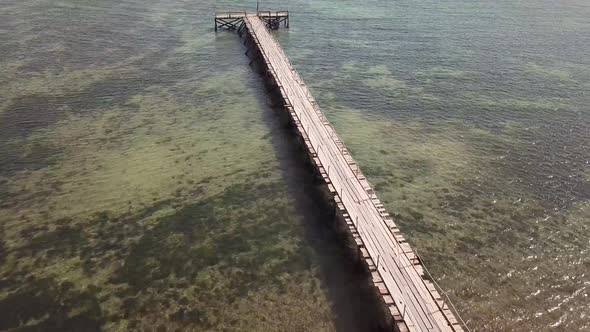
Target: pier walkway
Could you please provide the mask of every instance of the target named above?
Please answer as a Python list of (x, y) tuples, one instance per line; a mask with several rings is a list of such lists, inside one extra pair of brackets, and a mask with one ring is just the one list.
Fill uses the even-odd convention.
[(332, 196), (336, 206), (358, 248), (360, 257), (364, 260), (372, 276), (372, 280), (393, 323), (394, 329), (398, 331), (464, 331), (462, 326), (427, 276), (419, 258), (410, 247), (395, 224), (386, 211), (356, 163), (320, 109), (304, 82), (293, 67), (282, 49), (269, 30), (269, 21), (259, 15), (244, 13), (239, 22), (232, 23), (240, 35), (245, 34), (267, 72), (267, 77), (279, 91), (285, 107), (300, 136), (303, 140), (317, 172), (321, 175)]

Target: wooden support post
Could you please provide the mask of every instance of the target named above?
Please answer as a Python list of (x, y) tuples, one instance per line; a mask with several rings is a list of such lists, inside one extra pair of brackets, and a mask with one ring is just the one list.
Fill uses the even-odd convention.
[(242, 22), (237, 31), (239, 36), (241, 37), (243, 32), (244, 32), (246, 25), (244, 21), (242, 19)]

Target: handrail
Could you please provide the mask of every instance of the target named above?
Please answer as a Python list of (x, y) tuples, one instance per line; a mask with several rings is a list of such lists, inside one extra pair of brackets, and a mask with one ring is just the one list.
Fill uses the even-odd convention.
[(257, 12), (257, 16), (262, 17), (284, 17), (289, 15), (289, 11), (273, 11), (275, 12), (269, 11), (262, 11), (262, 10)]
[[(455, 317), (458, 318), (459, 323), (469, 332), (471, 331), (463, 319), (462, 319), (453, 303), (448, 295), (436, 281), (429, 271), (425, 266), (425, 264), (421, 264), (429, 279), (437, 289), (437, 291), (443, 295), (444, 295), (445, 299), (446, 299), (445, 303), (449, 303), (451, 307), (449, 307), (454, 314)], [(422, 258), (417, 254), (419, 253), (415, 250), (415, 255), (416, 255), (421, 262)]]
[(247, 16), (247, 12), (240, 12), (237, 11), (233, 12), (215, 12), (215, 17), (218, 18), (216, 17), (233, 18), (242, 18)]
[[(289, 15), (289, 11), (288, 10), (278, 11), (263, 11), (261, 10), (256, 13), (257, 16), (268, 17), (288, 16)], [(215, 12), (215, 17), (222, 16), (228, 16), (228, 18), (240, 18), (245, 17), (249, 14), (245, 11), (241, 12), (242, 11), (232, 11), (228, 12)]]

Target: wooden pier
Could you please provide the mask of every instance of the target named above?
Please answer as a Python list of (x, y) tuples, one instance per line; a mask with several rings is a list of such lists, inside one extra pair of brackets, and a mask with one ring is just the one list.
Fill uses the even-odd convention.
[(376, 291), (382, 303), (387, 320), (394, 331), (463, 331), (467, 329), (454, 310), (449, 307), (450, 301), (443, 299), (436, 285), (428, 275), (420, 259), (411, 248), (376, 195), (373, 189), (325, 116), (303, 81), (291, 64), (281, 47), (269, 31), (281, 24), (288, 26), (288, 12), (260, 12), (255, 14), (241, 13), (216, 14), (215, 29), (224, 28), (237, 31), (244, 39), (249, 48), (250, 56), (261, 64), (268, 84), (273, 87), (297, 133), (301, 138), (313, 167), (323, 182), (330, 199), (335, 207), (337, 219), (347, 233), (357, 254), (369, 272)]

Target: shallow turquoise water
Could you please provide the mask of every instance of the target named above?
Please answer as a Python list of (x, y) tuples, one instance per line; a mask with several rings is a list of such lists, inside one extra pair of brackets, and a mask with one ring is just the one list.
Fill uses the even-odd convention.
[[(62, 1), (4, 1), (0, 7), (0, 309), (0, 331), (25, 326), (45, 330), (128, 330), (133, 329), (268, 330), (365, 330), (371, 327), (370, 309), (353, 316), (367, 306), (360, 276), (350, 268), (330, 232), (320, 226), (324, 213), (308, 196), (310, 183), (300, 184), (305, 175), (271, 109), (259, 77), (251, 69), (238, 38), (233, 33), (213, 33), (214, 11), (255, 9), (250, 2)], [(275, 32), (279, 41), (417, 251), (473, 330), (491, 331), (588, 330), (590, 222), (590, 45), (590, 5), (583, 1), (524, 1), (485, 2), (287, 1), (264, 2), (262, 8), (290, 10), (292, 28)]]

